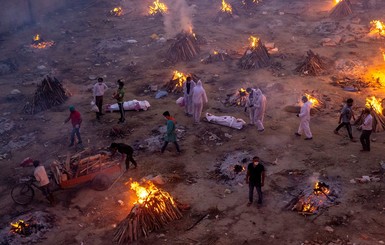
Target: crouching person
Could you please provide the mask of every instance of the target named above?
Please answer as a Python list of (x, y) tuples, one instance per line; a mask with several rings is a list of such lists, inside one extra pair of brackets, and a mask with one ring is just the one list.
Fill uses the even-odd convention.
[(113, 156), (117, 151), (122, 154), (122, 156), (123, 158), (125, 154), (126, 156), (125, 164), (126, 166), (126, 172), (129, 168), (130, 160), (133, 164), (135, 169), (137, 167), (137, 163), (136, 162), (133, 158), (133, 148), (130, 146), (126, 144), (122, 143), (112, 143), (109, 148)]
[(50, 203), (53, 207), (55, 204), (53, 195), (49, 187), (50, 182), (44, 166), (40, 165), (40, 162), (36, 160), (32, 162), (35, 168), (34, 173), (34, 175), (35, 179), (39, 182), (40, 188), (44, 195)]

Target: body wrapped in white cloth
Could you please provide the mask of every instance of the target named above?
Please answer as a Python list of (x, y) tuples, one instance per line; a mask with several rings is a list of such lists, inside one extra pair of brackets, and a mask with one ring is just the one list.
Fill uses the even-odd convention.
[[(134, 111), (145, 110), (145, 111), (150, 107), (150, 103), (148, 101), (144, 100), (144, 101), (133, 100), (131, 101), (125, 101), (123, 104), (124, 111), (125, 110), (136, 110)], [(117, 103), (113, 104), (107, 104), (105, 108), (105, 111), (110, 112), (115, 111), (119, 111), (119, 107)]]
[(246, 123), (243, 119), (232, 117), (234, 116), (215, 116), (209, 113), (206, 113), (206, 118), (208, 121), (208, 122), (225, 126), (237, 129), (242, 129), (243, 127)]

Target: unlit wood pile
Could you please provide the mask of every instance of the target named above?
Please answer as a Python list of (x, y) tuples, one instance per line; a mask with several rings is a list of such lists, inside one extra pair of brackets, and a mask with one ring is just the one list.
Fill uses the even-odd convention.
[(303, 62), (296, 68), (296, 72), (297, 72), (303, 75), (308, 75), (315, 76), (319, 75), (325, 71), (326, 69), (326, 65), (325, 63), (318, 54), (315, 54), (312, 50), (308, 50), (310, 51), (307, 51), (307, 56), (304, 62)]
[(209, 64), (215, 62), (221, 62), (230, 61), (231, 59), (231, 57), (225, 52), (217, 52), (212, 54), (211, 54), (207, 57), (202, 60), (202, 63), (207, 64)]
[(192, 60), (195, 56), (197, 56), (200, 51), (200, 48), (198, 43), (196, 39), (193, 34), (182, 32), (177, 35), (175, 40), (171, 45), (167, 52), (167, 60), (172, 63), (175, 63), (181, 61), (188, 61)]
[(266, 67), (270, 64), (270, 56), (266, 48), (259, 39), (256, 46), (256, 47), (249, 48), (246, 50), (244, 54), (241, 58), (238, 63), (238, 66), (242, 69), (256, 69)]
[(31, 101), (27, 102), (27, 103), (24, 107), (24, 112), (30, 114), (34, 114), (48, 109), (54, 106), (63, 104), (68, 97), (68, 92), (64, 89), (62, 85), (54, 76), (53, 80), (51, 77), (47, 76), (39, 85), (38, 83), (34, 96)]
[[(385, 131), (385, 116), (382, 114), (377, 113), (376, 111), (372, 109), (371, 112), (371, 114), (373, 118), (373, 132), (381, 132)], [(362, 124), (364, 120), (364, 112), (362, 111), (361, 115), (358, 117), (355, 123), (355, 125), (362, 125)], [(385, 111), (385, 110), (383, 110), (383, 114)]]
[(350, 1), (348, 0), (341, 0), (331, 11), (329, 16), (332, 18), (342, 18), (348, 16), (352, 14), (351, 5)]
[(150, 232), (160, 229), (170, 222), (181, 218), (182, 214), (174, 202), (162, 191), (157, 191), (155, 194), (150, 194), (148, 199), (141, 204), (135, 204), (128, 216), (118, 225), (113, 239), (120, 245), (129, 243), (137, 240), (141, 236), (147, 237)]

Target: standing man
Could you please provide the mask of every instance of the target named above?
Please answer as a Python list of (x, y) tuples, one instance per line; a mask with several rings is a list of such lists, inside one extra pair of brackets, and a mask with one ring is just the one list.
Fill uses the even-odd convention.
[(175, 127), (176, 122), (174, 118), (172, 117), (168, 111), (164, 111), (163, 115), (167, 120), (167, 124), (166, 122), (167, 127), (166, 136), (165, 134), (164, 141), (165, 141), (164, 144), (161, 149), (161, 153), (164, 153), (165, 149), (169, 142), (173, 142), (175, 145), (178, 153), (181, 153), (179, 146), (177, 142), (177, 139), (175, 131), (176, 125)]
[(124, 123), (125, 119), (125, 113), (123, 105), (124, 101), (124, 97), (125, 93), (123, 86), (124, 88), (124, 83), (120, 80), (117, 81), (118, 85), (118, 89), (115, 94), (114, 92), (113, 98), (116, 99), (119, 107), (120, 114), (120, 118), (118, 122), (119, 123)]
[(361, 143), (363, 148), (361, 151), (370, 151), (370, 136), (372, 132), (373, 122), (373, 118), (371, 114), (370, 115), (370, 110), (369, 108), (365, 108), (364, 111), (364, 120), (363, 124), (358, 127), (362, 129), (362, 132), (360, 138)]
[(303, 104), (300, 110), (300, 113), (296, 116), (300, 118), (300, 123), (299, 127), (298, 132), (295, 133), (296, 136), (301, 136), (302, 132), (304, 132), (306, 137), (305, 140), (312, 140), (312, 132), (311, 134), (309, 123), (310, 125), (310, 112), (312, 104), (308, 99), (306, 96), (303, 96), (301, 100), (302, 100)]
[(352, 135), (352, 131), (351, 122), (350, 124), (351, 119), (355, 120), (354, 114), (352, 110), (353, 101), (354, 100), (350, 98), (348, 99), (347, 99), (346, 103), (343, 108), (340, 115), (339, 120), (339, 124), (337, 128), (334, 131), (335, 134), (338, 134), (339, 129), (343, 127), (344, 126), (346, 127), (349, 137), (352, 142), (356, 142)]
[(196, 85), (196, 83), (190, 78), (192, 77), (187, 77), (186, 80), (183, 85), (184, 98), (185, 110), (185, 115), (188, 116), (192, 116), (193, 112), (193, 104), (192, 100), (193, 90)]
[(100, 119), (100, 116), (103, 115), (102, 107), (103, 105), (103, 97), (105, 92), (108, 88), (106, 84), (103, 82), (103, 78), (99, 77), (98, 80), (98, 82), (94, 85), (93, 90), (93, 94), (95, 103), (99, 110), (96, 114), (97, 119)]
[(134, 168), (137, 168), (137, 164), (135, 160), (133, 158), (133, 148), (130, 146), (126, 144), (122, 143), (112, 143), (109, 148), (112, 153), (112, 157), (116, 152), (117, 151), (122, 154), (122, 156), (123, 158), (125, 154), (126, 156), (125, 164), (126, 166), (126, 172), (129, 168), (129, 164), (131, 160), (132, 164), (133, 162)]
[(265, 111), (266, 107), (266, 96), (263, 94), (262, 93), (260, 89), (257, 89), (256, 92), (257, 102), (255, 116), (257, 129), (259, 132), (263, 132), (264, 130), (263, 122), (264, 118)]
[(264, 166), (260, 163), (260, 160), (258, 156), (254, 156), (256, 157), (253, 157), (253, 162), (248, 165), (247, 169), (246, 182), (249, 186), (249, 201), (247, 205), (248, 206), (252, 205), (253, 200), (253, 196), (254, 188), (256, 188), (258, 195), (258, 204), (262, 204), (263, 199), (261, 187), (265, 186), (264, 185), (265, 177), (265, 170)]
[(82, 122), (82, 118), (80, 113), (79, 112), (75, 110), (75, 107), (71, 105), (69, 108), (70, 114), (68, 118), (63, 122), (66, 123), (71, 120), (71, 125), (72, 123), (73, 128), (71, 132), (71, 139), (70, 137), (71, 142), (69, 146), (70, 147), (72, 147), (74, 145), (75, 135), (77, 136), (78, 144), (79, 145), (83, 144), (82, 143), (82, 140), (80, 134), (80, 127)]
[(46, 198), (47, 198), (51, 205), (52, 207), (54, 204), (54, 199), (49, 187), (50, 182), (48, 177), (44, 166), (40, 165), (40, 162), (36, 160), (32, 162), (35, 168), (34, 173), (35, 180), (36, 179), (39, 183), (40, 189), (43, 193)]
[(245, 107), (245, 113), (248, 108), (249, 110), (250, 125), (255, 125), (256, 123), (256, 115), (258, 100), (256, 92), (256, 90), (251, 88), (247, 88), (246, 90), (248, 94), (248, 96)]
[(203, 88), (201, 80), (199, 80), (193, 90), (192, 100), (193, 102), (193, 115), (194, 121), (195, 123), (199, 123), (201, 115), (203, 108), (204, 103), (207, 103), (208, 101), (206, 93), (204, 88)]

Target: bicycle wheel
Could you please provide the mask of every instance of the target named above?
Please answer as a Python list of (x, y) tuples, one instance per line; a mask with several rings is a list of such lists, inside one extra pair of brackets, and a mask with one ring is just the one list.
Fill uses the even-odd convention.
[(20, 183), (13, 187), (12, 191), (11, 192), (11, 196), (14, 202), (21, 205), (25, 205), (30, 204), (34, 197), (34, 192), (33, 188), (29, 185), (25, 183)]

